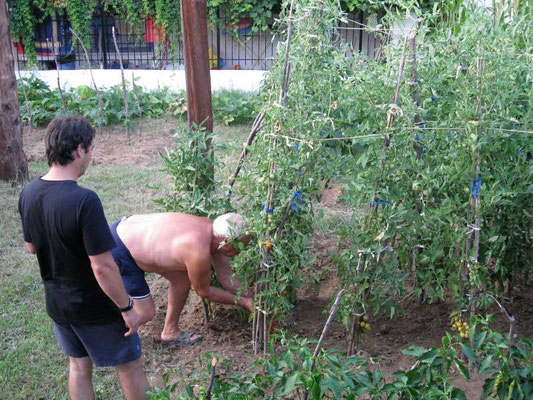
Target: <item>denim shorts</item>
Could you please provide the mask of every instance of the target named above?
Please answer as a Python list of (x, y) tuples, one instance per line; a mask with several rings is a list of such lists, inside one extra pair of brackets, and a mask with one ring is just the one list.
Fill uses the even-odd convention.
[(97, 367), (107, 367), (121, 365), (138, 359), (141, 355), (141, 342), (138, 334), (136, 333), (127, 337), (123, 336), (127, 329), (122, 319), (115, 321), (92, 325), (81, 325), (54, 321), (54, 329), (56, 340), (58, 344), (66, 355), (73, 358), (90, 357), (93, 363)]
[(110, 225), (110, 230), (117, 246), (110, 251), (119, 269), (125, 289), (130, 296), (134, 299), (142, 299), (150, 296), (150, 290), (145, 279), (145, 272), (141, 270), (135, 262), (129, 251), (120, 238), (117, 233), (117, 227), (122, 220), (117, 220)]

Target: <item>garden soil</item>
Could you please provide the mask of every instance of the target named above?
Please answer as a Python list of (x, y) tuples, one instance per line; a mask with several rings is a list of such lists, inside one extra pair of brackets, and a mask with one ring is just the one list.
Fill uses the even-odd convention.
[[(166, 279), (151, 273), (148, 278), (157, 310), (155, 318), (140, 329), (145, 359), (145, 367), (152, 385), (162, 386), (162, 374), (170, 369), (186, 369), (198, 367), (202, 354), (209, 352), (217, 353), (221, 359), (231, 359), (231, 370), (219, 369), (217, 373), (224, 374), (242, 371), (252, 364), (254, 357), (251, 344), (251, 326), (243, 312), (236, 311), (234, 307), (213, 305), (210, 314), (210, 320), (206, 325), (202, 301), (192, 290), (181, 317), (180, 326), (183, 330), (203, 334), (205, 339), (191, 347), (181, 347), (167, 348), (161, 344), (159, 336), (164, 323), (166, 307)], [(396, 370), (410, 368), (413, 364), (413, 359), (400, 353), (411, 343), (424, 347), (439, 346), (444, 332), (450, 332), (449, 321), (453, 306), (452, 301), (444, 301), (433, 304), (421, 303), (414, 298), (408, 298), (402, 303), (402, 312), (391, 320), (383, 316), (370, 316), (371, 332), (364, 337), (360, 347), (360, 354), (379, 364), (383, 372), (389, 376)], [(291, 316), (284, 326), (288, 334), (318, 339), (323, 329), (332, 300), (340, 286), (332, 259), (336, 249), (335, 239), (319, 233), (312, 240), (312, 247), (317, 253), (314, 275), (320, 277), (320, 287), (317, 291), (310, 282), (298, 290), (296, 303)], [(98, 136), (93, 162), (97, 164), (140, 165), (147, 166), (159, 163), (159, 152), (172, 143), (171, 135), (162, 135), (160, 131), (170, 131), (169, 124), (159, 121), (149, 121), (151, 133), (143, 132), (142, 136), (134, 135), (133, 139), (126, 139), (125, 135), (105, 130)], [(521, 337), (533, 337), (533, 285), (530, 278), (528, 285), (515, 289), (513, 304), (505, 304), (516, 318), (516, 333)], [(337, 201), (342, 191), (337, 186), (324, 191), (319, 198), (326, 215), (333, 215), (348, 220), (351, 211)], [(30, 136), (25, 131), (25, 151), (30, 161), (44, 161), (42, 139), (45, 132), (41, 129), (34, 129)], [(325, 342), (325, 347), (345, 351), (347, 334), (342, 323), (334, 322)], [(469, 383), (457, 377), (455, 384), (466, 392), (468, 399), (479, 399), (484, 377), (475, 375)], [(505, 333), (509, 326), (495, 307), (495, 320), (493, 327)]]

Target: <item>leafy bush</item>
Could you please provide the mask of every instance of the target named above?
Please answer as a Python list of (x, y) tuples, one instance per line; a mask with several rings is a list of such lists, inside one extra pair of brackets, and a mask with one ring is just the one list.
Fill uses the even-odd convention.
[[(18, 82), (18, 87), (22, 119), (29, 124), (30, 118), (33, 125), (45, 125), (58, 115), (66, 113), (83, 115), (95, 124), (102, 126), (124, 123), (126, 119), (123, 94), (121, 85), (116, 85), (106, 90), (100, 90), (103, 106), (103, 114), (100, 109), (94, 88), (84, 85), (63, 91), (66, 110), (63, 110), (60, 94), (58, 89), (51, 90), (43, 81), (33, 75)], [(167, 114), (177, 117), (186, 117), (187, 110), (186, 97), (184, 92), (173, 93), (166, 89), (151, 91), (144, 91), (141, 86), (135, 85), (135, 93), (132, 87), (128, 86), (127, 96), (129, 105), (129, 120), (139, 117), (138, 97), (142, 117), (157, 117)], [(227, 125), (244, 124), (251, 122), (257, 112), (257, 106), (256, 94), (244, 92), (227, 90), (213, 93), (213, 109), (214, 119)], [(24, 90), (29, 102), (25, 101)]]

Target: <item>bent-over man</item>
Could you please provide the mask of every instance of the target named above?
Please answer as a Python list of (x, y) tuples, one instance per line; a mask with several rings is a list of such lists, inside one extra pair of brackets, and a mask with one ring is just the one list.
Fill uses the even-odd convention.
[[(145, 272), (155, 272), (169, 280), (167, 312), (161, 338), (162, 344), (185, 346), (191, 345), (202, 339), (201, 335), (184, 332), (179, 329), (179, 319), (188, 296), (191, 284), (198, 295), (211, 301), (224, 304), (236, 304), (250, 311), (253, 311), (252, 300), (246, 290), (236, 296), (241, 287), (240, 281), (234, 277), (229, 264), (229, 258), (237, 255), (242, 247), (248, 244), (250, 237), (242, 232), (243, 219), (240, 215), (231, 213), (219, 217), (213, 221), (207, 218), (174, 212), (154, 214), (136, 215), (114, 222), (110, 227), (117, 246), (112, 250), (112, 254), (120, 270), (126, 289), (133, 299), (135, 308), (140, 316), (141, 324), (151, 320), (155, 314), (155, 306), (144, 276)], [(223, 289), (211, 286), (211, 266), (212, 266)]]
[(93, 365), (103, 367), (116, 366), (126, 400), (146, 399), (145, 393), (149, 388), (143, 369), (140, 338), (136, 332), (139, 325), (139, 317), (125, 289), (118, 269), (110, 253), (115, 244), (107, 223), (100, 200), (93, 191), (80, 187), (77, 182), (89, 165), (92, 156), (94, 130), (86, 119), (78, 116), (56, 117), (47, 127), (45, 140), (46, 154), (50, 168), (47, 174), (34, 180), (22, 190), (19, 201), (19, 212), (21, 216), (25, 246), (30, 253), (36, 254), (45, 291), (46, 311), (53, 321), (56, 340), (63, 351), (69, 358), (69, 391), (71, 399), (94, 399), (92, 380)]

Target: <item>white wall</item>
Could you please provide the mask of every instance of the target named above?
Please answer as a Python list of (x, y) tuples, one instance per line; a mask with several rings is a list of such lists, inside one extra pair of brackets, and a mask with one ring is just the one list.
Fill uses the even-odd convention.
[[(146, 90), (162, 89), (166, 87), (172, 91), (186, 90), (185, 71), (181, 70), (170, 71), (166, 70), (125, 70), (125, 79), (131, 82), (133, 72), (136, 80), (136, 84)], [(266, 71), (246, 70), (210, 70), (212, 92), (223, 89), (247, 91), (257, 91)], [(82, 85), (93, 86), (89, 70), (60, 70), (61, 88), (70, 88)], [(121, 70), (92, 70), (97, 88), (108, 88), (112, 86), (121, 84)], [(21, 71), (20, 74), (24, 77), (33, 75), (46, 82), (51, 89), (57, 88), (57, 73), (55, 69), (48, 71)]]

